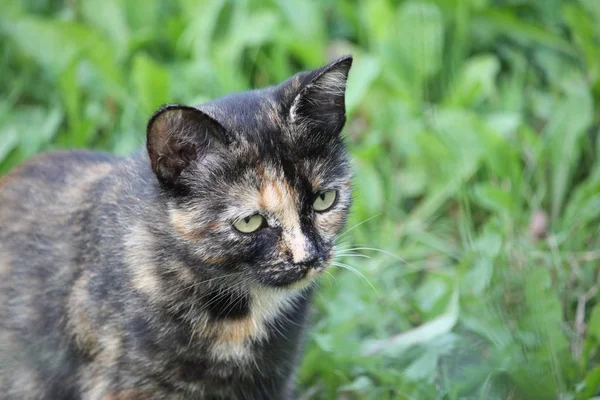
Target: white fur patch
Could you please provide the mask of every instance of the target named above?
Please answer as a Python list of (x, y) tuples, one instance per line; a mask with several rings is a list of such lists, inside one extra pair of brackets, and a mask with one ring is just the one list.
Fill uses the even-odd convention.
[(294, 263), (299, 263), (307, 259), (309, 255), (308, 247), (308, 239), (301, 230), (300, 227), (299, 220), (298, 223), (293, 225), (292, 227), (284, 227), (283, 238), (285, 243), (289, 249), (292, 255), (292, 259)]
[(243, 364), (251, 362), (255, 359), (252, 350), (252, 344), (266, 340), (272, 332), (267, 329), (267, 325), (282, 316), (280, 315), (288, 310), (295, 298), (301, 295), (300, 291), (295, 291), (263, 287), (255, 287), (250, 290), (251, 303), (250, 314), (247, 320), (240, 321), (222, 322), (226, 324), (248, 324), (248, 335), (241, 338), (236, 337), (231, 339), (243, 339), (241, 340), (223, 340), (217, 341), (211, 346), (210, 351), (212, 358), (216, 360), (229, 361), (233, 361)]

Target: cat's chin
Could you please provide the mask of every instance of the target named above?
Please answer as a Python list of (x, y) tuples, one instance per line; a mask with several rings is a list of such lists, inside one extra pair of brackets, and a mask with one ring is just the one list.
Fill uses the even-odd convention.
[(307, 287), (316, 279), (322, 275), (327, 268), (326, 266), (322, 266), (317, 268), (310, 268), (307, 272), (306, 276), (304, 278), (289, 285), (286, 288), (290, 290), (299, 290), (303, 289)]
[(260, 285), (276, 289), (285, 290), (301, 290), (307, 287), (316, 279), (322, 275), (327, 268), (327, 264), (315, 267), (310, 267), (300, 276), (291, 275), (275, 280), (270, 279), (265, 281), (259, 280)]

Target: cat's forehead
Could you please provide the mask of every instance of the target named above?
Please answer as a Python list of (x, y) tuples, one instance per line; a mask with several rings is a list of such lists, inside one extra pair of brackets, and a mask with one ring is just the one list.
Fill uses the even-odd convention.
[(299, 126), (291, 121), (291, 106), (305, 82), (306, 74), (300, 73), (279, 85), (228, 95), (196, 107), (214, 119), (225, 128), (232, 141), (228, 144), (226, 161), (238, 174), (229, 174), (233, 180), (247, 184), (253, 183), (259, 186), (276, 182), (296, 188), (300, 181), (315, 190), (328, 185), (336, 185), (349, 179), (350, 171), (346, 148), (341, 137), (338, 133), (323, 135), (304, 126)]
[(275, 86), (251, 91), (231, 94), (207, 103), (197, 106), (201, 110), (219, 122), (227, 131), (246, 136), (251, 135), (250, 140), (261, 133), (281, 131), (286, 128), (286, 111), (288, 99), (285, 98), (286, 91), (282, 91)]

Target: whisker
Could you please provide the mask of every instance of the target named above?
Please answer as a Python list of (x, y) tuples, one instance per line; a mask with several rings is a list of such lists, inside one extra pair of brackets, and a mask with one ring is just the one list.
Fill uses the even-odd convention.
[[(228, 311), (225, 313), (225, 317), (228, 317), (233, 310), (240, 304), (241, 304), (245, 297), (246, 292), (245, 294), (243, 291), (240, 291), (237, 298), (233, 301), (231, 303), (226, 309)], [(225, 312), (225, 310), (221, 312), (218, 314), (221, 315)]]
[(349, 254), (355, 254), (353, 252), (358, 250), (369, 251), (373, 251), (385, 254), (390, 256), (398, 260), (408, 267), (412, 267), (410, 271), (404, 271), (410, 273), (418, 271), (424, 268), (414, 263), (414, 261), (419, 261), (417, 260), (409, 261), (395, 254), (385, 250), (376, 248), (366, 247), (353, 247), (344, 250), (340, 252), (337, 252), (336, 257), (345, 257)]
[[(373, 251), (385, 254), (390, 256), (394, 258), (407, 264), (410, 264), (407, 260), (395, 254), (385, 250), (376, 248), (366, 247), (354, 247), (346, 250), (347, 251), (354, 251), (358, 250), (369, 251)], [(344, 253), (339, 253), (342, 254)]]
[(341, 250), (345, 250), (356, 244), (351, 241), (351, 239), (353, 238), (349, 237), (343, 240), (338, 242), (336, 241), (333, 248)]
[[(230, 291), (226, 290), (221, 290), (215, 297), (211, 299), (207, 302), (202, 304), (202, 306), (199, 311), (202, 312), (207, 310), (210, 305), (212, 305), (231, 293)], [(246, 282), (242, 281), (242, 282), (235, 283), (233, 287), (227, 288), (236, 291), (242, 288), (242, 287)]]
[(370, 256), (358, 253), (338, 253), (333, 255), (340, 257), (354, 257), (365, 258), (370, 259), (371, 257)]
[(316, 281), (312, 281), (311, 283), (310, 281), (309, 287), (318, 295), (321, 300), (321, 301), (326, 302), (326, 299), (325, 299), (320, 291), (320, 290), (319, 286)]
[(338, 239), (343, 237), (356, 228), (369, 221), (383, 214), (381, 213), (379, 213), (375, 215), (370, 217), (355, 225), (349, 229), (337, 236)]
[(213, 278), (198, 282), (194, 282), (188, 285), (183, 287), (175, 292), (171, 292), (171, 294), (175, 295), (187, 290), (194, 289), (205, 284), (219, 279), (230, 278), (230, 277), (243, 274), (243, 272), (235, 272), (237, 273), (233, 273)]
[(347, 264), (336, 261), (333, 261), (331, 264), (338, 267), (348, 270), (354, 273), (360, 277), (368, 283), (375, 292), (379, 300), (381, 297), (379, 293), (379, 292), (375, 287), (360, 271), (353, 267)]
[(332, 273), (328, 271), (324, 271), (326, 275), (327, 273), (328, 278), (328, 282), (332, 281), (332, 279), (335, 283), (335, 284), (339, 286), (339, 283), (335, 277)]

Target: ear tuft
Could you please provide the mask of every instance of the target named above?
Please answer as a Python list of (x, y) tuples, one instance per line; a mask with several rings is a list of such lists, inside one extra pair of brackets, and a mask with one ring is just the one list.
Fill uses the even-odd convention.
[(293, 123), (328, 134), (336, 134), (341, 131), (346, 121), (345, 108), (345, 101), (346, 85), (350, 68), (353, 60), (351, 56), (345, 56), (323, 67), (309, 73), (294, 100), (290, 109), (290, 118)]
[(151, 163), (152, 169), (160, 182), (168, 186), (174, 186), (183, 171), (195, 160), (204, 154), (217, 143), (225, 139), (225, 130), (219, 123), (197, 108), (181, 105), (172, 104), (163, 106), (150, 118), (147, 128), (147, 150)]

